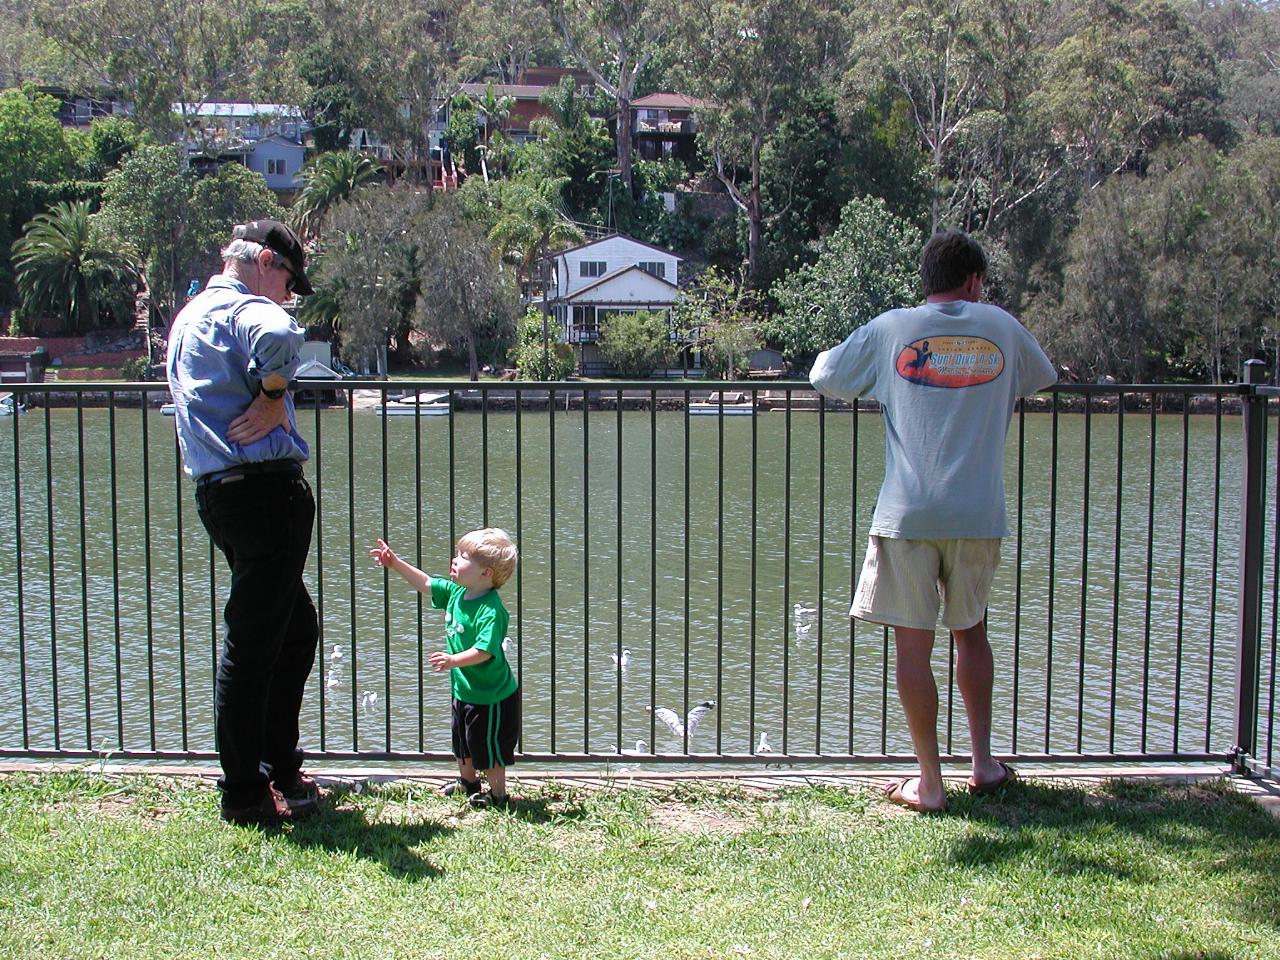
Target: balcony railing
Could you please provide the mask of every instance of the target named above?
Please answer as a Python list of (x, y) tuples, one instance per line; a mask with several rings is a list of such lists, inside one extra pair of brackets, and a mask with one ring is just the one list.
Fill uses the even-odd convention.
[[(511, 614), (511, 660), (524, 690), (523, 757), (536, 760), (841, 762), (904, 759), (911, 750), (893, 688), (890, 634), (846, 616), (883, 467), (881, 416), (824, 401), (800, 383), (507, 384), (428, 381), (395, 384), (399, 390), (445, 392), (448, 416), (416, 406), (403, 416), (379, 416), (389, 384), (345, 381), (338, 408), (298, 410), (299, 429), (313, 444), (308, 469), (318, 513), (308, 580), (321, 615), (322, 645), (303, 708), (304, 745), (319, 758), (448, 758), (448, 682), (425, 667), (442, 625), (423, 598), (367, 563), (365, 548), (381, 535), (425, 570), (445, 571), (455, 537), (474, 526), (505, 526), (521, 545), (521, 563), (503, 595)], [(1002, 754), (1043, 759), (1226, 760), (1265, 771), (1274, 766), (1280, 432), (1269, 436), (1267, 399), (1280, 391), (1250, 384), (1212, 387), (1058, 386), (1017, 411), (1006, 450), (1010, 530), (987, 618), (997, 665), (994, 747)], [(0, 547), (9, 576), (0, 601), (0, 755), (38, 757), (212, 758), (213, 679), (227, 573), (195, 516), (192, 483), (183, 477), (161, 384), (13, 385), (29, 412), (0, 421)], [(943, 748), (949, 756), (968, 750), (946, 633), (937, 642)], [(716, 706), (698, 730), (670, 735), (649, 708), (663, 705), (682, 715), (704, 700)], [(751, 398), (731, 411), (691, 404), (712, 388)]]

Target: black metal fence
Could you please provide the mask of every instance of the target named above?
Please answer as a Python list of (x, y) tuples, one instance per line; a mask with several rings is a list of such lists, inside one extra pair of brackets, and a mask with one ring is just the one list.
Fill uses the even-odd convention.
[[(345, 381), (335, 407), (298, 410), (299, 431), (310, 440), (317, 519), (309, 580), (322, 620), (322, 646), (303, 713), (305, 746), (327, 760), (447, 758), (448, 682), (426, 663), (442, 628), (428, 601), (368, 563), (365, 548), (381, 535), (425, 570), (445, 571), (455, 537), (485, 524), (509, 528), (521, 548), (521, 563), (503, 595), (512, 615), (509, 655), (524, 690), (523, 756), (535, 760), (804, 762), (902, 759), (911, 751), (894, 692), (889, 632), (847, 618), (884, 462), (879, 412), (830, 404), (799, 383), (502, 383)], [(1280, 549), (1280, 435), (1268, 437), (1267, 400), (1279, 391), (1248, 383), (1214, 387), (1127, 385), (1057, 386), (1014, 413), (1005, 462), (1011, 532), (987, 617), (997, 665), (994, 747), (1004, 755), (1051, 759), (1225, 759), (1266, 773), (1273, 768)], [(211, 758), (213, 681), (226, 572), (195, 516), (192, 484), (183, 477), (162, 384), (14, 385), (29, 412), (0, 421), (0, 455), (13, 466), (0, 477), (0, 551), (10, 570), (0, 603), (0, 756)], [(968, 752), (950, 642), (943, 633), (935, 652), (946, 754)], [(698, 727), (669, 731), (656, 706), (683, 717), (704, 701), (715, 702)]]

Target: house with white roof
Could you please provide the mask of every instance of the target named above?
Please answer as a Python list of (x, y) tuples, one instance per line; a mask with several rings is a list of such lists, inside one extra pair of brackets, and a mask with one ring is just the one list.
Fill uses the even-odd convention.
[(670, 315), (682, 295), (678, 287), (680, 257), (666, 250), (616, 233), (555, 254), (552, 260), (548, 297), (551, 309), (560, 327), (564, 341), (573, 345), (577, 351), (579, 373), (589, 376), (608, 373), (611, 369), (601, 354), (597, 343), (603, 319), (610, 314), (645, 311), (659, 311)]
[(304, 136), (309, 126), (298, 106), (286, 104), (217, 101), (198, 104), (174, 104), (174, 112), (183, 115), (189, 130), (186, 147), (194, 165), (218, 165), (228, 162), (237, 162), (263, 175), (271, 189), (282, 192), (299, 189), (302, 184), (298, 174), (305, 160)]

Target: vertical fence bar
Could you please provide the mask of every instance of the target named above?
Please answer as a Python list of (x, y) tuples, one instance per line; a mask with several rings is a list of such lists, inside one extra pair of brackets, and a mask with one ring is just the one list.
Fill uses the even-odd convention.
[(185, 601), (183, 495), (182, 486), (184, 475), (179, 444), (175, 430), (173, 439), (174, 469), (175, 545), (175, 565), (177, 604), (179, 681), (181, 736), (182, 748), (184, 752), (189, 750), (188, 693), (186, 662)]
[(1084, 720), (1087, 617), (1089, 577), (1088, 573), (1090, 510), (1090, 489), (1092, 414), (1092, 396), (1087, 393), (1085, 397), (1082, 501), (1081, 572), (1078, 654), (1076, 753), (1081, 753), (1083, 749), (1083, 726)]
[[(1266, 727), (1267, 731), (1266, 762), (1268, 767), (1272, 767), (1274, 756), (1275, 699), (1276, 691), (1277, 635), (1280, 618), (1280, 540), (1280, 427), (1277, 431), (1276, 455), (1273, 478), (1274, 490), (1272, 528), (1272, 571), (1270, 603), (1271, 607), (1271, 621), (1269, 677), (1269, 690)], [(1268, 400), (1264, 409), (1264, 419), (1269, 405)]]
[(1115, 523), (1113, 534), (1113, 590), (1109, 725), (1109, 752), (1115, 753), (1120, 610), (1122, 529), (1124, 415), (1125, 395), (1122, 390), (1117, 397)]
[[(748, 744), (753, 747), (757, 744), (756, 731), (757, 650), (758, 602), (758, 486), (759, 460), (758, 417), (752, 416), (751, 420), (750, 521), (751, 535), (750, 558), (749, 682), (748, 727)], [(758, 399), (758, 394), (753, 390), (753, 405)]]
[(1019, 399), (1017, 406), (1018, 411), (1017, 458), (1017, 490), (1016, 494), (1017, 516), (1015, 551), (1015, 590), (1013, 648), (1013, 673), (1011, 697), (1011, 752), (1016, 754), (1018, 750), (1018, 732), (1020, 677), (1022, 577), (1024, 542), (1025, 465), (1026, 461), (1025, 438), (1026, 399)]
[(108, 391), (108, 444), (109, 454), (110, 518), (112, 534), (112, 564), (113, 626), (116, 709), (117, 748), (123, 750), (125, 745), (123, 709), (123, 681), (122, 640), (120, 610), (121, 603), (119, 548), (119, 493), (117, 461), (116, 396), (114, 391)]
[[(656, 707), (657, 641), (657, 434), (657, 391), (651, 387), (649, 396), (650, 428), (649, 432), (650, 448), (650, 496), (649, 501), (650, 535), (649, 539), (650, 559), (649, 567), (650, 572), (649, 596), (650, 600), (649, 707)], [(651, 708), (649, 712), (649, 751), (656, 754), (656, 717)]]
[(148, 404), (147, 392), (144, 388), (140, 397), (143, 489), (142, 494), (143, 526), (144, 591), (146, 611), (145, 622), (147, 655), (148, 722), (150, 750), (155, 751), (157, 747), (155, 684), (153, 576), (150, 481), (150, 460)]
[(784, 490), (783, 583), (782, 637), (783, 641), (782, 712), (782, 753), (789, 753), (790, 673), (790, 652), (791, 640), (789, 632), (792, 611), (790, 595), (791, 550), (792, 438), (792, 390), (788, 387), (785, 398), (784, 453)]
[(818, 514), (817, 549), (817, 594), (815, 606), (815, 614), (817, 621), (817, 641), (815, 695), (815, 754), (822, 754), (823, 650), (823, 612), (825, 537), (826, 481), (825, 431), (826, 423), (826, 398), (819, 393), (818, 402)]
[(1188, 505), (1190, 424), (1190, 396), (1183, 395), (1180, 516), (1177, 607), (1175, 651), (1175, 664), (1172, 750), (1178, 754), (1180, 746), (1181, 706), (1183, 666), (1186, 568), (1186, 552)]
[[(349, 698), (352, 728), (352, 750), (359, 751), (359, 715), (357, 707), (361, 695), (358, 690), (358, 666), (357, 599), (354, 558), (356, 499), (355, 479), (354, 422), (354, 391), (349, 391), (347, 409), (347, 469), (349, 556), (349, 609), (350, 613), (349, 638), (351, 657), (351, 689)], [(386, 395), (384, 387), (381, 398), (385, 413)], [(384, 593), (387, 588), (384, 570)]]
[[(523, 456), (522, 413), (523, 399), (522, 392), (518, 386), (515, 390), (515, 427), (514, 431), (515, 459), (515, 513), (516, 543), (523, 546)], [(517, 677), (518, 685), (523, 689), (523, 578), (522, 574), (523, 564), (518, 564), (516, 571), (516, 639)], [(419, 703), (420, 727), (422, 722), (422, 695), (420, 686)], [(421, 638), (419, 660), (421, 665)]]
[(1253, 387), (1263, 382), (1265, 370), (1262, 361), (1250, 360), (1245, 362), (1242, 380), (1246, 390), (1242, 397), (1243, 460), (1240, 517), (1240, 551), (1239, 560), (1235, 721), (1233, 753), (1236, 773), (1247, 773), (1247, 760), (1257, 756), (1257, 720), (1261, 622), (1263, 542), (1265, 537), (1264, 516), (1266, 399), (1259, 396)]
[(44, 406), (46, 488), (47, 554), (49, 577), (49, 608), (52, 717), (55, 749), (61, 749), (60, 707), (56, 594), (55, 533), (51, 411), (46, 394)]
[(1144, 615), (1142, 689), (1140, 733), (1140, 752), (1147, 753), (1150, 705), (1149, 701), (1150, 681), (1150, 651), (1152, 611), (1151, 594), (1153, 582), (1155, 493), (1155, 478), (1157, 439), (1156, 396), (1152, 393), (1148, 398), (1150, 403), (1149, 432), (1148, 507), (1146, 541), (1146, 595)]
[[(383, 750), (390, 752), (391, 748), (391, 720), (392, 714), (391, 691), (391, 638), (390, 596), (388, 572), (384, 570), (383, 585), (383, 641), (384, 665), (383, 688), (384, 740)], [(389, 490), (388, 435), (387, 397), (384, 389), (382, 397), (382, 407), (384, 414), (380, 419), (380, 446), (379, 453), (381, 473), (381, 526), (384, 538), (389, 536)], [(420, 400), (415, 389), (415, 420), (420, 419)]]
[(83, 394), (77, 392), (76, 399), (77, 442), (77, 472), (79, 503), (81, 618), (84, 684), (86, 749), (93, 750), (92, 717), (91, 646), (89, 620), (87, 529), (87, 513), (86, 470), (84, 440), (84, 419)]
[[(316, 568), (316, 602), (318, 625), (318, 639), (317, 643), (322, 665), (326, 663), (327, 649), (325, 623), (323, 544), (323, 482), (322, 453), (323, 449), (319, 394), (317, 391), (314, 411), (313, 426), (315, 524), (313, 534)], [(329, 678), (327, 671), (322, 676), (319, 698), (319, 730), (320, 748), (322, 752), (327, 748), (327, 695)], [(332, 670), (336, 666), (330, 658), (327, 663)]]
[[(490, 394), (488, 386), (482, 386), (481, 391), (481, 415), (482, 437), (481, 451), (482, 455), (482, 526), (486, 528), (490, 527), (489, 516), (489, 399)], [(418, 408), (415, 412), (416, 417), (420, 412), (420, 400), (416, 400)]]
[(1212, 727), (1216, 649), (1216, 638), (1220, 522), (1221, 510), (1222, 429), (1223, 398), (1219, 393), (1215, 399), (1215, 441), (1213, 499), (1213, 523), (1210, 595), (1210, 615), (1205, 698), (1206, 708), (1204, 750), (1209, 753), (1212, 745)]
[(583, 619), (583, 650), (582, 654), (583, 672), (583, 737), (582, 752), (590, 754), (590, 675), (591, 671), (590, 658), (591, 594), (590, 569), (590, 447), (588, 391), (584, 388), (582, 394), (582, 474), (581, 495), (583, 508), (582, 519), (583, 558), (582, 579)]
[(623, 654), (623, 558), (624, 548), (623, 525), (623, 500), (624, 496), (623, 473), (623, 391), (619, 388), (616, 393), (616, 460), (615, 464), (616, 482), (616, 568), (615, 572), (616, 594), (615, 602), (616, 630), (615, 644), (616, 670), (615, 741), (619, 753), (623, 749), (622, 720), (623, 703), (622, 686), (624, 673)]
[[(724, 594), (723, 586), (724, 574), (724, 393), (719, 390), (719, 405), (717, 422), (717, 579), (716, 682), (716, 704), (724, 704), (723, 687), (724, 634), (723, 630)], [(716, 752), (723, 753), (723, 723), (717, 723)]]
[(1059, 427), (1060, 397), (1056, 392), (1052, 396), (1050, 472), (1048, 580), (1046, 624), (1045, 701), (1044, 753), (1051, 753), (1053, 678), (1054, 644), (1054, 622), (1056, 587), (1057, 500), (1059, 465)]
[(22, 735), (23, 750), (30, 750), (29, 709), (26, 663), (25, 606), (23, 568), (22, 508), (20, 458), (20, 435), (17, 405), (22, 397), (16, 393), (14, 399), (15, 409), (12, 417), (13, 451), (13, 481), (15, 520), (15, 584), (17, 595), (17, 616)]
[(556, 431), (555, 388), (550, 388), (548, 392), (548, 409), (549, 449), (548, 453), (549, 473), (548, 495), (549, 509), (549, 587), (550, 610), (549, 617), (549, 639), (550, 669), (549, 684), (550, 708), (550, 752), (555, 754), (557, 741), (557, 648), (556, 561), (557, 557), (555, 532), (558, 528), (556, 521)]
[[(857, 566), (856, 560), (858, 545), (857, 533), (858, 477), (858, 441), (859, 417), (858, 400), (852, 401), (850, 462), (851, 470), (850, 493), (850, 538), (851, 552), (849, 572), (849, 596), (852, 600), (856, 588)], [(856, 621), (850, 616), (849, 621), (849, 666), (847, 720), (847, 752), (852, 756), (855, 747), (854, 726), (854, 707), (856, 696)]]
[[(690, 474), (691, 442), (689, 403), (691, 398), (690, 391), (686, 386), (684, 393), (683, 419), (684, 427), (683, 495), (684, 499), (683, 536), (683, 578), (684, 586), (683, 609), (683, 656), (682, 660), (683, 688), (683, 704), (680, 716), (682, 723), (686, 720), (690, 708), (689, 671), (691, 659), (690, 604), (691, 588), (690, 579), (691, 573), (690, 516), (691, 492)], [(685, 755), (689, 754), (689, 732), (686, 725), (683, 729), (682, 750)]]

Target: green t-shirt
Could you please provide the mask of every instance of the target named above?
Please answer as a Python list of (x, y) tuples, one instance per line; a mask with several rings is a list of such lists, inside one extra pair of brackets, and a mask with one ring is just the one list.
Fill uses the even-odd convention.
[(516, 691), (518, 684), (504, 654), (502, 643), (507, 634), (509, 616), (496, 590), (491, 590), (476, 599), (464, 599), (465, 588), (447, 579), (432, 577), (431, 582), (432, 607), (445, 610), (446, 645), (449, 653), (456, 654), (475, 648), (490, 654), (491, 658), (480, 664), (451, 669), (452, 696), (463, 703), (488, 704), (500, 702)]

